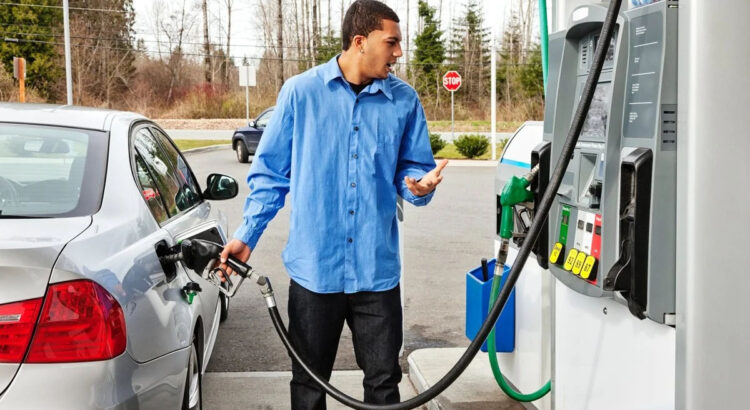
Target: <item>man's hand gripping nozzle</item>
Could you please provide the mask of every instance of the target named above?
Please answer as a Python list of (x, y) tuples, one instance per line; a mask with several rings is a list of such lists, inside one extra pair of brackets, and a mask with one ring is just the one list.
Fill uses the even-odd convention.
[[(219, 258), (223, 248), (220, 244), (200, 239), (188, 239), (182, 241), (176, 246), (172, 248), (170, 253), (159, 257), (162, 263), (173, 263), (181, 260), (186, 267), (199, 273), (202, 277), (216, 285), (221, 291), (231, 297), (235, 295), (240, 286), (245, 279), (249, 278), (258, 285), (268, 307), (274, 307), (276, 304), (270, 280), (256, 271), (249, 265), (232, 256), (228, 257), (226, 264), (241, 277), (238, 281), (232, 281), (229, 274), (219, 267)], [(218, 276), (220, 271), (225, 282)]]
[(539, 171), (539, 166), (535, 165), (531, 171), (522, 177), (513, 176), (505, 185), (501, 193), (501, 201), (502, 211), (500, 233), (501, 241), (497, 256), (494, 274), (498, 276), (502, 275), (508, 255), (509, 242), (513, 235), (514, 221), (514, 208), (516, 204), (533, 201), (533, 193), (527, 189), (536, 177)]

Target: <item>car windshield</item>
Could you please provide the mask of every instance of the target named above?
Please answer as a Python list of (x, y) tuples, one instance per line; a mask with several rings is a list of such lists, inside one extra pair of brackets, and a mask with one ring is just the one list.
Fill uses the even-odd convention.
[(106, 165), (107, 137), (104, 132), (57, 127), (0, 123), (0, 218), (60, 217), (90, 215), (98, 210), (100, 203)]

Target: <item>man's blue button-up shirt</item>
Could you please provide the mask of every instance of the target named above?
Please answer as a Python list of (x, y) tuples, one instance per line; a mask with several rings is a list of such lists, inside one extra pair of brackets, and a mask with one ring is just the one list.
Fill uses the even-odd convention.
[(400, 265), (396, 209), (396, 195), (417, 206), (427, 205), (433, 194), (417, 197), (410, 192), (403, 181), (405, 176), (420, 178), (435, 167), (424, 112), (415, 90), (394, 76), (375, 80), (356, 96), (342, 74), (336, 58), (289, 79), (281, 89), (275, 109), (262, 137), (247, 178), (251, 192), (246, 199), (242, 224), (234, 234), (253, 250), (266, 226), (284, 204), (286, 193), (291, 192), (290, 234), (282, 257), (291, 278), (307, 289), (319, 293), (382, 291), (395, 287), (399, 283)]

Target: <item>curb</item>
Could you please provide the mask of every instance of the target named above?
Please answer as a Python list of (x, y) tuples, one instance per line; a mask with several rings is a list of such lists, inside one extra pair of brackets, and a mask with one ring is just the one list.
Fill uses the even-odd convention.
[(231, 144), (215, 144), (217, 145), (212, 145), (201, 147), (193, 148), (185, 150), (180, 150), (180, 152), (185, 153), (194, 153), (208, 151), (212, 151), (220, 149), (227, 147), (231, 147)]

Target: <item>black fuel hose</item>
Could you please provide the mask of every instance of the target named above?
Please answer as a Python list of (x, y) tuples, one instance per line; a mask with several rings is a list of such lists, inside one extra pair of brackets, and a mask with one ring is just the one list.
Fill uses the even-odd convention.
[(607, 15), (603, 23), (598, 44), (595, 51), (593, 68), (589, 72), (580, 101), (576, 110), (571, 126), (555, 169), (550, 178), (548, 186), (543, 195), (536, 214), (525, 240), (491, 311), (474, 339), (456, 364), (448, 371), (444, 377), (424, 392), (406, 401), (400, 403), (383, 405), (365, 403), (344, 394), (314, 372), (293, 347), (286, 329), (276, 307), (269, 305), (269, 312), (277, 332), (290, 354), (317, 383), (334, 399), (351, 408), (362, 410), (402, 410), (415, 408), (431, 400), (453, 383), (472, 361), (497, 320), (517, 281), (534, 244), (538, 237), (548, 216), (554, 197), (560, 185), (573, 153), (590, 106), (612, 36), (622, 0), (612, 0), (609, 5)]

